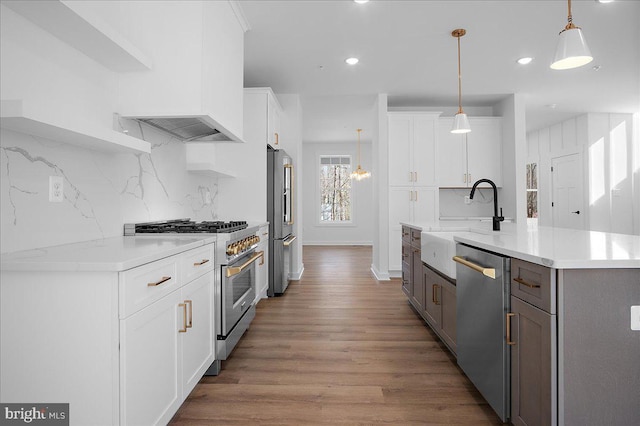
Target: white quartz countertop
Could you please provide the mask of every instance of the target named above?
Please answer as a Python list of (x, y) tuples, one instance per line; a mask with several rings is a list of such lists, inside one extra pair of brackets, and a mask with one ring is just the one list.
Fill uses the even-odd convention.
[(464, 222), (454, 223), (446, 221), (429, 224), (419, 224), (403, 223), (409, 226), (420, 229), (424, 232), (438, 232), (445, 231), (452, 232), (455, 241), (493, 252), (558, 269), (621, 268), (640, 268), (640, 236), (538, 226), (530, 226), (511, 223), (501, 223), (501, 231), (491, 231), (492, 222)]
[(192, 236), (144, 236), (140, 237), (126, 236), (109, 238), (42, 248), (3, 254), (1, 256), (0, 269), (7, 271), (112, 271), (123, 271), (129, 269), (192, 249), (216, 241), (216, 236), (207, 235), (202, 237)]

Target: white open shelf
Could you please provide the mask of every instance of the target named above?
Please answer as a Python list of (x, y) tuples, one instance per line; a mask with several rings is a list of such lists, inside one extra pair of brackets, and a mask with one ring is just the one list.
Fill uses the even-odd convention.
[(89, 123), (81, 123), (76, 120), (69, 122), (62, 122), (58, 119), (51, 117), (36, 109), (29, 108), (29, 104), (24, 104), (22, 100), (1, 100), (0, 105), (0, 127), (27, 134), (105, 152), (122, 152), (151, 153), (151, 147), (150, 143), (107, 128), (101, 128)]
[(235, 173), (226, 170), (222, 170), (219, 166), (213, 163), (209, 163), (205, 162), (201, 163), (190, 163), (188, 162), (186, 166), (187, 167), (187, 171), (195, 173), (203, 174), (214, 177), (230, 178), (234, 178), (236, 177)]
[(97, 16), (87, 13), (81, 2), (60, 0), (51, 0), (47, 1), (5, 1), (1, 3), (64, 42), (113, 71), (119, 72), (145, 70), (151, 69), (152, 61), (135, 46), (121, 34)]

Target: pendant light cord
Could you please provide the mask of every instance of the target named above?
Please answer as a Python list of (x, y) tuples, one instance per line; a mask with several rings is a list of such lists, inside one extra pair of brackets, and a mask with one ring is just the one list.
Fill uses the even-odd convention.
[(461, 96), (461, 65), (460, 44), (460, 35), (457, 36), (458, 50), (458, 80), (459, 102), (459, 108), (458, 113), (463, 113), (462, 107)]
[(566, 25), (565, 30), (568, 30), (576, 28), (577, 27), (573, 24), (571, 6), (571, 0), (568, 0), (568, 24)]

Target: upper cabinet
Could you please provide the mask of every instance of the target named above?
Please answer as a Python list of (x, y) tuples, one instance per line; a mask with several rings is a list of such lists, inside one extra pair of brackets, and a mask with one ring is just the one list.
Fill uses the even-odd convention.
[(438, 117), (441, 113), (421, 112), (403, 113), (389, 112), (389, 186), (435, 186), (437, 181), (435, 168), (436, 152), (436, 137)]
[(454, 188), (461, 187), (471, 187), (475, 181), (485, 178), (492, 180), (498, 187), (502, 186), (502, 117), (469, 117), (471, 132), (463, 135), (450, 133), (453, 121), (452, 117), (440, 118), (438, 128), (437, 157), (438, 186)]
[(264, 145), (269, 144), (274, 148), (278, 149), (280, 142), (281, 117), (283, 116), (282, 108), (271, 88), (266, 87), (262, 88), (248, 88), (244, 89), (244, 107), (246, 124), (245, 127), (245, 140), (259, 141)]
[(119, 91), (118, 110), (123, 117), (140, 119), (150, 124), (163, 129), (184, 140), (243, 141), (243, 84), (244, 32), (249, 29), (237, 2), (226, 1), (168, 2), (122, 2), (122, 15), (140, 17), (128, 29), (131, 40), (152, 58), (153, 67), (150, 71), (119, 74)]

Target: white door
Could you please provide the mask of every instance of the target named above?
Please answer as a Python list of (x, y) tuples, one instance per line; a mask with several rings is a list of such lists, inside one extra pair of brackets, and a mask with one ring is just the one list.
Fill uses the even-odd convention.
[[(186, 304), (187, 314), (187, 332), (181, 333), (182, 343), (182, 356), (183, 398), (188, 395), (214, 360), (214, 343), (213, 339), (214, 331), (213, 299), (212, 294), (214, 277), (212, 273), (208, 273), (187, 284), (182, 290), (182, 303)], [(179, 311), (183, 315), (181, 319), (184, 320), (184, 313)]]
[(459, 134), (452, 134), (450, 131), (454, 119), (448, 117), (439, 119), (438, 128), (437, 155), (437, 164), (436, 168), (438, 172), (438, 186), (443, 187), (463, 187), (468, 186), (467, 180), (466, 147), (464, 140), (464, 136)]
[(413, 223), (426, 223), (435, 222), (438, 218), (439, 206), (437, 205), (438, 195), (438, 188), (417, 188), (414, 192), (413, 219)]
[(563, 228), (584, 229), (584, 219), (585, 213), (583, 191), (582, 153), (574, 154), (552, 158), (552, 200), (553, 226)]
[(389, 159), (389, 186), (404, 185), (412, 185), (414, 179), (413, 170), (411, 167), (411, 144), (413, 129), (413, 121), (410, 117), (402, 116), (389, 116)]
[(181, 375), (181, 367), (182, 361), (179, 346), (180, 336), (178, 331), (182, 325), (182, 310), (179, 290), (174, 292), (120, 322), (120, 389), (121, 405), (120, 409), (121, 425), (147, 425), (168, 423), (182, 402)]

